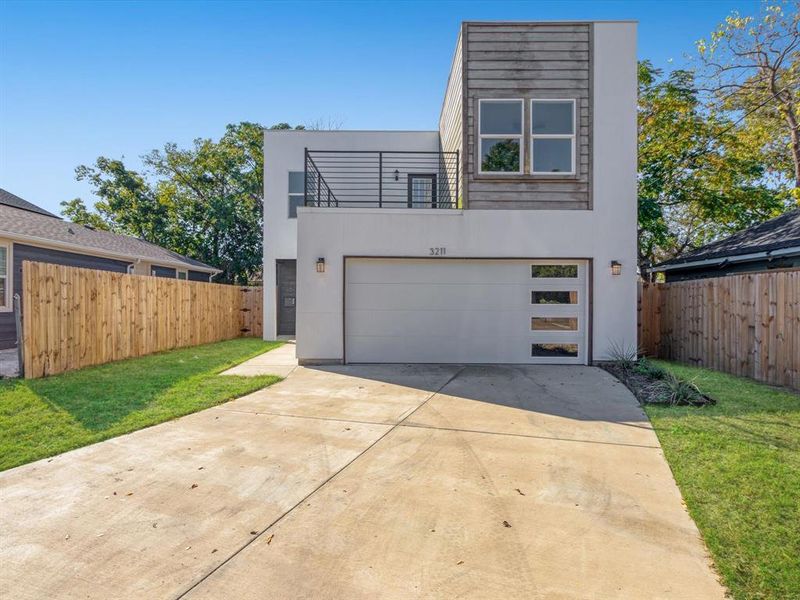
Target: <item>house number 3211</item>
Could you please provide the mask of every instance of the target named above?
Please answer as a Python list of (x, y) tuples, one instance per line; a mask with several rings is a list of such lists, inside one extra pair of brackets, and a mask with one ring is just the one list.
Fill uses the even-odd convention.
[(446, 247), (430, 247), (429, 250), (429, 255), (432, 256), (445, 256), (446, 254)]

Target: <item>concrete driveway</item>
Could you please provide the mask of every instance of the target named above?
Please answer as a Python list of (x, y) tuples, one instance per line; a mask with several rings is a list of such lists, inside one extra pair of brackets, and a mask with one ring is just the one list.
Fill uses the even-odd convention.
[(723, 594), (647, 419), (624, 387), (600, 369), (579, 367), (393, 366), (298, 368), (281, 383), (223, 406), (0, 474), (2, 523), (0, 590), (14, 598), (462, 598), (723, 598)]

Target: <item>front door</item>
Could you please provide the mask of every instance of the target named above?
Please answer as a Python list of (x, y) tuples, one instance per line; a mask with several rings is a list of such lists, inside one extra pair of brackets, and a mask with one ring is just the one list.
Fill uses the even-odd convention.
[(278, 335), (286, 335), (295, 336), (296, 314), (296, 260), (276, 260), (277, 276), (277, 331)]
[(436, 174), (408, 174), (408, 208), (436, 208), (437, 204), (437, 195)]

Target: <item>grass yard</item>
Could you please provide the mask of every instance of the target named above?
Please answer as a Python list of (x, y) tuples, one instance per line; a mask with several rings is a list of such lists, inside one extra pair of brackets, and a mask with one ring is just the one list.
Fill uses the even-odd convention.
[(718, 372), (660, 361), (655, 361), (675, 375), (692, 381), (705, 393), (716, 399), (718, 405), (699, 408), (650, 406), (644, 408), (651, 419), (690, 512), (702, 533), (725, 583), (737, 600), (800, 598), (800, 395)]
[(252, 338), (242, 338), (212, 344), (176, 350), (89, 368), (36, 380), (0, 380), (0, 471), (166, 421), (219, 404), (277, 382), (280, 378), (273, 376), (244, 377), (216, 375), (222, 371), (281, 344)]

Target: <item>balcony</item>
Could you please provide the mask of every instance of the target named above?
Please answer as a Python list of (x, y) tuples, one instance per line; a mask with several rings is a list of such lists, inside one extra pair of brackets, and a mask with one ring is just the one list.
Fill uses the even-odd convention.
[(305, 176), (304, 205), (315, 207), (455, 209), (460, 207), (459, 152), (313, 150), (305, 149)]

